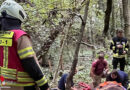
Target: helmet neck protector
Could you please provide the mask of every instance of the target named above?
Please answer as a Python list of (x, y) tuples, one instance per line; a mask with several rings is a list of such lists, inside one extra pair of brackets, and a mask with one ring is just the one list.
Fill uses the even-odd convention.
[(10, 16), (11, 15), (7, 15), (7, 13), (3, 11), (2, 13), (1, 11), (2, 17), (0, 17), (0, 30), (6, 31), (7, 30), (20, 29), (21, 29), (21, 24), (22, 22), (20, 20)]

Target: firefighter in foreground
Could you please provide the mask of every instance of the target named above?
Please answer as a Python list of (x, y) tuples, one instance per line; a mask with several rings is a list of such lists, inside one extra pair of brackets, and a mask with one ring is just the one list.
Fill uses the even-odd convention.
[[(1, 90), (36, 90), (36, 86), (40, 87), (39, 88), (39, 90), (48, 90), (49, 86), (48, 87), (48, 83), (39, 66), (37, 59), (33, 50), (31, 42), (29, 37), (25, 31), (21, 30), (21, 24), (26, 17), (26, 15), (22, 7), (23, 6), (21, 6), (13, 0), (7, 0), (3, 2), (0, 8), (0, 76), (4, 76), (4, 80), (1, 84), (2, 87)], [(4, 87), (5, 86), (7, 87)]]
[(113, 50), (113, 59), (112, 63), (113, 65), (113, 69), (117, 69), (117, 66), (119, 62), (120, 64), (120, 70), (123, 71), (124, 71), (125, 65), (126, 64), (125, 55), (127, 54), (129, 46), (128, 43), (127, 39), (124, 37), (123, 38), (123, 33), (124, 31), (120, 29), (118, 29), (117, 32), (117, 36), (113, 38), (110, 46), (110, 49)]

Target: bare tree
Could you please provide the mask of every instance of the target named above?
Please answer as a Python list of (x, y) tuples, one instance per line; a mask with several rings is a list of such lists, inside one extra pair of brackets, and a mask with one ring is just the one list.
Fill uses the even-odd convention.
[(103, 0), (98, 0), (99, 9), (104, 11), (104, 7)]
[(114, 0), (111, 2), (113, 2), (112, 5), (112, 20), (111, 29), (111, 33), (110, 33), (112, 36), (112, 38), (115, 34), (115, 9)]
[(71, 86), (71, 82), (73, 79), (73, 77), (75, 73), (76, 68), (78, 61), (78, 55), (80, 47), (80, 46), (82, 39), (85, 28), (87, 18), (89, 6), (90, 0), (87, 0), (84, 13), (84, 17), (80, 19), (82, 20), (82, 22), (80, 32), (79, 37), (77, 41), (76, 50), (75, 51), (74, 58), (70, 72), (69, 76), (67, 78), (66, 84), (67, 82), (66, 86), (66, 90), (70, 90)]
[[(130, 42), (130, 0), (122, 0), (123, 7), (123, 11), (124, 21), (124, 25), (125, 35), (128, 39), (128, 42)], [(130, 59), (130, 49), (128, 52), (128, 59)]]
[(43, 57), (45, 57), (48, 52), (49, 49), (52, 44), (61, 31), (63, 31), (65, 24), (64, 25), (62, 21), (62, 25), (57, 26), (55, 29), (55, 31), (54, 29), (52, 33), (50, 33), (50, 34), (47, 40), (46, 40), (41, 48), (36, 54), (38, 58), (38, 60), (42, 59), (42, 64), (44, 61)]
[[(55, 79), (56, 81), (58, 71), (61, 70), (63, 71), (63, 57), (62, 59), (63, 55), (63, 54), (65, 43), (67, 39), (67, 37), (69, 33), (69, 31), (72, 25), (72, 22), (71, 22), (66, 26), (67, 30), (66, 29), (65, 34), (63, 38), (63, 41), (61, 45), (60, 56), (57, 69), (56, 70), (54, 76), (53, 82), (55, 82)], [(67, 27), (68, 27), (68, 28), (67, 29)]]
[(103, 32), (104, 36), (106, 36), (109, 28), (110, 15), (112, 10), (112, 0), (107, 0), (107, 7), (105, 13), (104, 28)]
[(120, 17), (121, 27), (122, 29), (124, 25), (122, 24), (124, 24), (123, 13), (122, 3), (120, 3)]

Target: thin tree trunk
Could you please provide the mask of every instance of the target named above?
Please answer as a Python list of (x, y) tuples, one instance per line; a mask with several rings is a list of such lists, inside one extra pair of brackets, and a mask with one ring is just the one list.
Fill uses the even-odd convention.
[(103, 0), (98, 0), (99, 9), (104, 11), (104, 9)]
[(104, 37), (103, 46), (106, 48), (107, 47), (105, 39), (106, 40), (107, 39), (109, 27), (110, 16), (112, 9), (112, 0), (107, 0), (107, 5), (105, 13), (104, 25), (103, 36)]
[[(91, 37), (92, 45), (95, 45), (96, 41), (96, 39), (94, 37), (94, 28), (93, 30), (94, 25), (93, 27), (92, 17), (91, 16), (90, 23), (91, 27), (90, 25), (91, 31)], [(92, 59), (93, 61), (96, 55), (95, 48), (95, 47), (93, 47), (92, 50)]]
[(112, 37), (115, 35), (115, 9), (114, 0), (111, 2), (113, 2), (112, 5), (112, 22), (110, 35), (111, 33)]
[(77, 3), (77, 2), (78, 1), (74, 0), (75, 4), (74, 6), (76, 7)]
[[(68, 33), (69, 30), (72, 24), (70, 22), (69, 27), (65, 32), (66, 32), (63, 38), (63, 42), (61, 46), (60, 57), (57, 69), (54, 76), (53, 82), (55, 82), (56, 78), (57, 78), (57, 74), (59, 70), (59, 68), (62, 70), (63, 70), (63, 61), (62, 57), (63, 55), (63, 51), (66, 39), (67, 39)], [(61, 67), (62, 68), (60, 68), (60, 67)]]
[(82, 22), (79, 36), (77, 43), (75, 52), (74, 57), (74, 58), (70, 72), (69, 76), (67, 77), (66, 86), (66, 90), (70, 90), (71, 86), (71, 82), (73, 79), (73, 77), (75, 73), (76, 68), (78, 61), (78, 55), (80, 47), (80, 44), (82, 40), (83, 35), (85, 28), (87, 18), (89, 5), (90, 1), (91, 0), (88, 0), (85, 7), (84, 16), (82, 20)]
[(54, 41), (58, 35), (64, 28), (65, 27), (57, 27), (59, 28), (55, 28), (57, 29), (53, 31), (55, 32), (52, 32), (46, 41), (41, 48), (40, 51), (39, 51), (35, 54), (38, 56), (38, 60), (39, 60), (43, 57), (41, 56), (45, 56), (43, 55), (46, 54), (48, 51), (51, 45)]
[[(125, 35), (127, 38), (130, 46), (130, 0), (122, 0), (123, 8), (124, 24)], [(130, 49), (129, 47), (128, 54), (128, 60), (130, 60)]]
[(107, 0), (107, 7), (105, 13), (104, 28), (103, 32), (104, 36), (107, 36), (107, 34), (109, 27), (110, 16), (112, 8), (112, 0)]
[(123, 28), (124, 24), (123, 26), (124, 22), (123, 17), (123, 12), (122, 3), (120, 3), (120, 16), (121, 28)]
[(122, 0), (123, 7), (123, 11), (124, 21), (124, 25), (125, 35), (128, 37), (130, 34), (130, 7), (129, 3), (130, 1), (128, 0)]

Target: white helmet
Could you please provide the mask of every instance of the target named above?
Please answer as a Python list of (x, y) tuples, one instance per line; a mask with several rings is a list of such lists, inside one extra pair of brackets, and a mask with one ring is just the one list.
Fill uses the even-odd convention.
[(20, 20), (23, 22), (23, 21), (26, 17), (26, 14), (24, 10), (21, 5), (20, 5), (16, 2), (13, 0), (7, 0), (3, 2), (0, 8), (0, 15), (1, 17), (1, 12), (6, 11), (7, 14)]

